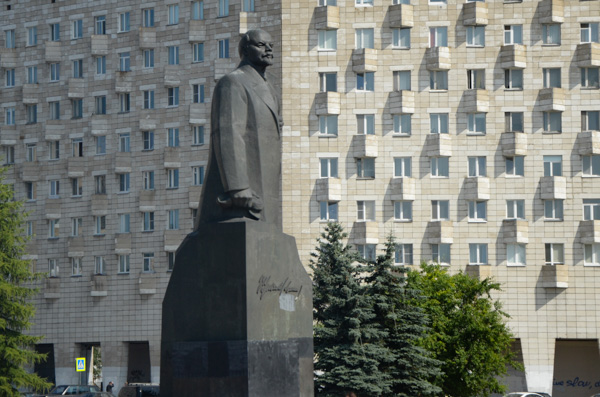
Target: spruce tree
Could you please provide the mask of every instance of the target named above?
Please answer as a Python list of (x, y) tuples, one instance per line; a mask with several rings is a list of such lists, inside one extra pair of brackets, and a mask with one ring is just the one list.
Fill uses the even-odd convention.
[(381, 395), (386, 396), (411, 397), (418, 396), (437, 396), (441, 395), (441, 389), (433, 383), (441, 374), (441, 362), (432, 358), (430, 353), (418, 345), (419, 340), (425, 336), (429, 329), (427, 325), (428, 318), (424, 311), (411, 302), (420, 299), (419, 292), (406, 286), (406, 268), (393, 266), (395, 251), (394, 239), (390, 235), (385, 245), (385, 250), (383, 255), (378, 256), (376, 263), (372, 265), (372, 273), (367, 279), (369, 295), (373, 300), (373, 306), (376, 314), (375, 321), (385, 330), (387, 335), (381, 342), (393, 355), (393, 361), (384, 363), (380, 369), (392, 378), (391, 391)]
[(356, 264), (358, 258), (349, 245), (344, 245), (342, 241), (346, 236), (341, 225), (337, 223), (329, 223), (322, 234), (310, 265), (313, 271), (313, 300), (315, 327), (314, 334), (315, 366), (315, 393), (320, 396), (379, 396), (391, 392), (391, 377), (381, 371), (380, 366), (392, 359), (389, 350), (379, 344), (384, 334), (374, 321), (374, 313), (369, 297), (365, 294), (366, 289), (361, 283), (361, 266)]
[(1, 168), (0, 173), (0, 395), (10, 397), (20, 397), (19, 389), (32, 389), (37, 391), (48, 389), (51, 384), (40, 378), (37, 374), (28, 372), (24, 367), (42, 361), (46, 357), (36, 352), (33, 348), (42, 337), (30, 336), (22, 333), (31, 327), (30, 319), (34, 316), (35, 310), (33, 304), (27, 300), (36, 294), (36, 290), (25, 285), (40, 276), (34, 275), (30, 269), (28, 261), (22, 259), (25, 252), (25, 246), (26, 240), (23, 235), (23, 225), (25, 218), (22, 208), (22, 203), (13, 200), (13, 192), (11, 186), (4, 183), (4, 173), (6, 169)]

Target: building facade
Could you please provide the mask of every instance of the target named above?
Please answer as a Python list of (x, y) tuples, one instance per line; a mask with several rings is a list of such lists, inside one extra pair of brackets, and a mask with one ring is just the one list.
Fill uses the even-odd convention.
[(508, 380), (512, 390), (552, 391), (554, 396), (586, 396), (600, 389), (598, 286), (600, 279), (600, 181), (599, 1), (524, 1), (401, 0), (243, 1), (85, 2), (50, 0), (46, 2), (10, 1), (3, 2), (0, 68), (2, 75), (0, 145), (9, 170), (8, 179), (31, 214), (26, 232), (33, 236), (27, 253), (37, 270), (50, 273), (40, 289), (33, 333), (46, 335), (40, 350), (51, 352), (52, 362), (42, 369), (60, 383), (78, 383), (74, 359), (101, 345), (103, 378), (120, 386), (126, 381), (159, 381), (161, 304), (178, 244), (191, 229), (208, 157), (210, 98), (216, 79), (236, 67), (239, 34), (259, 26), (270, 32), (276, 42), (273, 71), (281, 89), (283, 109), (283, 229), (295, 237), (305, 266), (327, 220), (340, 220), (349, 234), (349, 241), (366, 257), (373, 257), (390, 233), (398, 240), (397, 265), (416, 266), (421, 260), (436, 261), (479, 277), (492, 276), (503, 285), (502, 300), (516, 338), (515, 349), (525, 364), (526, 374), (513, 374)]

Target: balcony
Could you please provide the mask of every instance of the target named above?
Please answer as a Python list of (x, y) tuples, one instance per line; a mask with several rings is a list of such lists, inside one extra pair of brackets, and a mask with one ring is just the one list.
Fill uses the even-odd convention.
[(352, 53), (352, 70), (357, 73), (372, 72), (377, 72), (377, 49), (361, 48), (363, 49), (354, 49)]
[(143, 212), (146, 211), (154, 211), (155, 207), (155, 190), (139, 190), (139, 210)]
[(14, 48), (8, 49), (10, 48), (0, 48), (0, 68), (16, 68), (17, 64), (17, 54), (15, 49)]
[(156, 286), (157, 284), (157, 278), (156, 274), (152, 273), (142, 273), (139, 278), (138, 282), (139, 288), (139, 295), (149, 295), (156, 294), (157, 290)]
[(526, 133), (514, 132), (506, 132), (501, 134), (501, 140), (500, 142), (502, 151), (502, 155), (506, 157), (521, 156), (527, 155), (528, 142)]
[(156, 32), (156, 28), (152, 27), (139, 27), (139, 45), (140, 49), (151, 49), (156, 47), (157, 45)]
[(569, 268), (565, 265), (558, 265), (554, 266), (548, 265), (543, 265), (541, 271), (540, 279), (541, 281), (541, 286), (544, 288), (553, 288), (564, 289), (568, 288), (568, 272)]
[(185, 237), (185, 233), (181, 230), (164, 230), (164, 247), (165, 251), (172, 252), (176, 251), (179, 246)]
[(19, 130), (14, 126), (2, 126), (0, 133), (0, 145), (16, 145), (21, 136)]
[(315, 8), (314, 21), (315, 19), (315, 29), (319, 30), (323, 30), (338, 29), (340, 24), (339, 7), (335, 6), (321, 6)]
[(60, 293), (60, 278), (56, 277), (45, 278), (45, 284), (43, 294), (44, 299), (59, 299), (61, 294)]
[(503, 242), (506, 244), (524, 244), (528, 243), (528, 226), (529, 224), (527, 220), (519, 219), (504, 219), (502, 225), (502, 230)]
[(56, 62), (60, 62), (62, 57), (61, 50), (61, 43), (52, 41), (45, 41), (44, 47), (45, 55), (45, 62), (50, 63)]
[(358, 221), (354, 222), (352, 232), (352, 239), (353, 243), (358, 244), (374, 244), (378, 243), (379, 233), (379, 226), (378, 222), (372, 221)]
[(97, 216), (108, 215), (108, 198), (106, 194), (93, 194), (91, 197), (91, 209), (92, 215)]
[(85, 86), (86, 80), (82, 78), (70, 78), (68, 81), (68, 98), (84, 98), (85, 94)]
[(85, 173), (85, 167), (87, 163), (87, 159), (84, 157), (69, 157), (67, 160), (67, 169), (68, 177), (72, 178), (77, 177), (83, 177)]
[(93, 297), (104, 297), (108, 295), (108, 277), (105, 275), (97, 274), (92, 276), (90, 283), (90, 295)]
[(82, 236), (76, 236), (78, 237), (69, 236), (67, 242), (68, 240), (68, 257), (83, 257), (85, 249), (85, 245), (84, 240)]
[(544, 0), (539, 2), (538, 11), (540, 14), (540, 24), (563, 23), (564, 21), (564, 0)]
[(44, 210), (46, 220), (47, 219), (60, 219), (61, 217), (61, 208), (62, 200), (60, 199), (49, 199), (45, 200)]
[(108, 133), (109, 119), (109, 115), (103, 115), (93, 114), (91, 118), (91, 129), (92, 135), (105, 135)]
[(378, 156), (378, 137), (375, 135), (356, 135), (352, 137), (352, 157), (357, 158), (373, 158)]
[(189, 186), (188, 191), (188, 196), (189, 208), (194, 208), (194, 209), (198, 208), (199, 204), (199, 202), (202, 190), (202, 186)]
[(204, 123), (210, 116), (210, 104), (202, 103), (191, 103), (189, 108), (190, 120), (195, 120), (199, 123)]
[(176, 66), (165, 66), (164, 73), (164, 83), (165, 87), (176, 87), (181, 85), (181, 81), (180, 72), (179, 68)]
[(538, 98), (540, 111), (565, 111), (565, 93), (564, 89), (560, 88), (544, 88), (539, 91)]
[(392, 201), (396, 201), (401, 200), (405, 201), (410, 200), (415, 200), (416, 194), (416, 186), (415, 179), (410, 177), (401, 177), (397, 178), (391, 178), (390, 183), (390, 196)]
[(403, 4), (396, 4), (388, 7), (389, 23), (391, 28), (410, 28), (414, 27), (413, 9), (413, 5)]
[(415, 103), (415, 95), (414, 91), (403, 90), (399, 91), (394, 91), (390, 92), (389, 97), (390, 114), (397, 114), (414, 113)]
[(315, 188), (317, 201), (336, 202), (340, 202), (342, 197), (341, 188), (341, 182), (339, 178), (321, 178), (316, 180)]
[(463, 187), (464, 188), (465, 198), (468, 200), (490, 200), (490, 182), (488, 177), (478, 176), (480, 177), (469, 177), (465, 179)]
[(577, 138), (579, 150), (578, 151), (579, 155), (596, 155), (600, 154), (600, 131), (584, 131), (579, 133)]
[(425, 57), (426, 61), (426, 66), (427, 70), (433, 71), (442, 70), (449, 70), (451, 67), (451, 62), (450, 47), (433, 47), (426, 49)]
[(189, 42), (202, 42), (206, 41), (206, 24), (204, 20), (193, 20), (192, 18), (189, 22)]
[[(464, 92), (463, 98), (464, 102), (464, 111), (468, 113), (489, 112), (489, 94), (488, 90), (482, 89), (472, 89)], [(469, 4), (479, 4), (477, 3), (466, 3)]]
[(44, 136), (46, 140), (60, 140), (65, 130), (65, 120), (46, 120), (44, 128)]
[(41, 95), (41, 89), (39, 84), (24, 84), (22, 89), (23, 103), (26, 104), (37, 104)]
[(250, 30), (254, 29), (258, 29), (261, 27), (261, 23), (260, 14), (255, 12), (239, 12), (239, 27), (238, 32), (240, 35), (245, 33)]
[(441, 220), (439, 221), (430, 221), (427, 226), (425, 234), (425, 239), (431, 244), (453, 244), (453, 222), (449, 220)]
[(600, 221), (596, 220), (587, 220), (583, 221), (580, 221), (579, 229), (580, 235), (580, 240), (581, 244), (593, 244), (600, 243)]
[[(483, 281), (484, 279), (491, 278), (492, 274), (492, 266), (486, 265), (467, 265), (466, 269), (466, 273), (473, 278)], [(474, 3), (466, 3), (469, 4), (476, 4)]]
[(506, 69), (512, 69), (516, 68), (519, 69), (526, 68), (526, 54), (527, 56), (526, 46), (519, 44), (513, 44), (509, 45), (502, 45), (500, 52), (501, 68)]
[(446, 157), (452, 155), (452, 137), (448, 134), (428, 134), (426, 137), (426, 155), (429, 157)]
[(541, 199), (543, 200), (566, 199), (566, 177), (562, 176), (544, 176), (546, 177), (541, 177), (540, 182)]
[(600, 67), (600, 43), (581, 43), (583, 44), (578, 44), (575, 53), (575, 61), (579, 67)]
[(115, 253), (119, 255), (127, 255), (131, 253), (131, 234), (129, 233), (124, 233), (122, 234), (118, 234), (115, 239)]
[(92, 55), (108, 55), (109, 49), (109, 43), (110, 35), (91, 35), (91, 51)]
[(132, 159), (132, 154), (129, 152), (117, 152), (115, 158), (115, 168), (114, 173), (127, 173), (131, 172), (132, 166), (131, 167)]
[(181, 168), (181, 160), (179, 156), (179, 150), (175, 147), (165, 147), (163, 155), (163, 164), (165, 168)]
[(340, 114), (340, 110), (341, 96), (339, 92), (330, 92), (320, 92), (315, 95), (315, 109), (317, 115), (329, 115)]
[(483, 2), (468, 2), (463, 5), (463, 25), (466, 26), (476, 26), (474, 25), (484, 26), (488, 24), (488, 8), (487, 3)]
[(133, 74), (130, 72), (118, 71), (114, 74), (116, 75), (115, 82), (115, 92), (119, 93), (133, 92)]
[(33, 182), (39, 180), (40, 172), (41, 167), (38, 161), (25, 162), (20, 165), (20, 171), (22, 181)]

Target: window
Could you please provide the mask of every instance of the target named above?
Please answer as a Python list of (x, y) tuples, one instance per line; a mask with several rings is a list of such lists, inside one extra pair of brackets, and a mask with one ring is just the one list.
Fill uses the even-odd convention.
[(122, 52), (120, 53), (119, 54), (119, 70), (123, 72), (131, 71), (130, 70), (130, 52)]
[(413, 265), (413, 244), (395, 244), (395, 265)]
[(375, 201), (357, 201), (357, 221), (375, 221)]
[(320, 158), (320, 178), (338, 178), (338, 158)]
[(469, 113), (468, 116), (468, 132), (471, 134), (486, 134), (486, 113)]
[(154, 131), (144, 131), (142, 132), (143, 144), (143, 150), (147, 151), (155, 149), (154, 148)]
[(102, 215), (104, 216), (95, 216), (94, 218), (94, 222), (95, 226), (94, 233), (96, 235), (104, 235), (106, 231), (106, 216)]
[(52, 239), (53, 238), (59, 238), (60, 220), (58, 219), (49, 219), (48, 222), (49, 227), (49, 231), (48, 238)]
[(180, 105), (179, 104), (179, 87), (169, 87), (168, 90), (168, 106), (173, 107)]
[(439, 47), (448, 47), (447, 40), (447, 27), (430, 27), (430, 31), (429, 46), (430, 48)]
[(254, 0), (243, 0), (242, 5), (242, 11), (245, 12), (253, 12), (255, 11), (255, 7)]
[(356, 158), (357, 174), (357, 178), (375, 178), (375, 158)]
[(15, 31), (13, 30), (6, 30), (5, 33), (5, 47), (10, 49), (14, 49), (16, 46)]
[(218, 3), (218, 17), (224, 17), (229, 15), (229, 0), (219, 0)]
[(174, 25), (179, 23), (179, 5), (175, 4), (173, 4), (168, 6), (168, 24), (170, 25)]
[(229, 58), (229, 39), (223, 39), (218, 41), (219, 54), (219, 58), (224, 59)]
[(399, 221), (412, 221), (412, 201), (394, 201), (394, 220)]
[(506, 170), (505, 171), (507, 176), (524, 176), (524, 156), (516, 156), (512, 157), (505, 157), (505, 166)]
[(523, 44), (522, 25), (504, 25), (504, 45), (519, 44)]
[(179, 169), (175, 168), (173, 169), (168, 169), (167, 172), (167, 189), (175, 189), (179, 187)]
[(49, 141), (48, 144), (48, 149), (49, 159), (52, 160), (58, 160), (60, 157), (60, 142), (58, 141)]
[(82, 258), (80, 257), (73, 257), (71, 258), (72, 272), (72, 276), (81, 276), (82, 274)]
[[(14, 87), (15, 85), (15, 69), (6, 69), (5, 74), (6, 78), (5, 82), (6, 87)], [(58, 65), (56, 64), (50, 64), (53, 65)]]
[(58, 101), (53, 101), (48, 103), (49, 105), (49, 118), (52, 120), (59, 120), (60, 118), (60, 102)]
[(397, 28), (392, 30), (392, 46), (396, 48), (403, 49), (410, 49), (411, 45), (410, 35), (411, 29), (409, 28)]
[(448, 90), (448, 72), (444, 70), (437, 71), (429, 71), (430, 79), (430, 90)]
[(589, 67), (587, 68), (580, 68), (581, 76), (581, 84), (582, 88), (600, 88), (600, 68), (596, 67)]
[(450, 254), (451, 254), (451, 244), (431, 244), (432, 261), (438, 263), (442, 265), (449, 265), (451, 260)]
[(525, 200), (506, 200), (506, 219), (525, 219)]
[(194, 145), (204, 145), (205, 141), (205, 135), (204, 126), (199, 126), (197, 125), (192, 127), (193, 142), (191, 143)]
[(30, 144), (26, 144), (26, 162), (33, 162), (37, 160), (37, 155), (36, 144), (34, 143), (28, 143)]
[(130, 134), (128, 133), (121, 133), (123, 134), (119, 134), (119, 152), (130, 152)]
[(398, 114), (393, 116), (393, 130), (394, 134), (405, 135), (411, 135), (411, 131), (412, 127), (411, 124), (412, 114)]
[(562, 132), (562, 112), (554, 112), (548, 111), (543, 113), (543, 126), (544, 132)]
[(524, 128), (523, 121), (524, 116), (523, 112), (505, 112), (505, 130), (508, 132), (524, 132)]
[(357, 91), (374, 91), (374, 72), (365, 72), (363, 73), (357, 73), (356, 76), (356, 87)]
[(169, 210), (168, 213), (168, 229), (171, 230), (178, 230), (179, 228), (179, 209), (175, 209), (173, 210)]
[(396, 91), (400, 91), (404, 90), (411, 91), (411, 71), (393, 71), (394, 89)]
[(357, 122), (357, 135), (375, 135), (375, 114), (360, 114), (356, 116)]
[(449, 220), (449, 200), (431, 200), (432, 216), (432, 220)]
[(149, 273), (153, 272), (153, 267), (154, 253), (143, 253), (143, 272)]
[(50, 24), (50, 41), (55, 41), (53, 42), (60, 41), (60, 25), (57, 23), (53, 23), (55, 24)]
[(430, 113), (430, 133), (435, 134), (449, 134), (449, 115), (446, 113)]
[(467, 26), (467, 46), (472, 47), (485, 47), (485, 26)]
[(561, 243), (545, 243), (545, 265), (564, 265), (564, 245)]
[(130, 112), (131, 109), (130, 104), (130, 93), (120, 93), (119, 96), (120, 113), (126, 113)]
[(355, 30), (355, 48), (359, 49), (366, 48), (370, 49), (374, 48), (374, 28), (360, 28)]
[(154, 9), (152, 8), (147, 8), (149, 9), (144, 9), (142, 10), (142, 14), (143, 18), (142, 19), (142, 23), (143, 27), (149, 28), (154, 27), (155, 23), (154, 13)]
[(106, 194), (106, 175), (98, 175), (94, 177), (95, 181), (95, 194)]
[(600, 155), (588, 155), (586, 156), (582, 156), (582, 170), (584, 176), (600, 176)]
[(470, 259), (469, 261), (469, 265), (488, 265), (488, 248), (487, 244), (469, 244), (469, 255)]
[(98, 115), (101, 115), (106, 114), (106, 96), (102, 95), (103, 96), (96, 96), (95, 99), (95, 109), (94, 113)]
[(71, 100), (72, 114), (72, 118), (74, 119), (78, 119), (83, 117), (83, 99), (73, 99)]
[(168, 271), (172, 271), (174, 269), (176, 254), (175, 252), (167, 252), (167, 257)]
[(72, 64), (73, 78), (83, 78), (83, 59), (72, 60)]
[(37, 45), (37, 27), (35, 26), (31, 27), (30, 26), (27, 30), (28, 35), (27, 36), (27, 44), (28, 46), (32, 46)]
[(543, 68), (543, 84), (544, 88), (561, 88), (561, 68)]
[(394, 177), (412, 177), (412, 164), (411, 166), (412, 161), (411, 157), (395, 157), (394, 160)]
[(526, 246), (523, 244), (507, 244), (507, 266), (526, 266)]
[(119, 233), (130, 233), (130, 214), (120, 214), (119, 217)]
[(4, 146), (4, 163), (5, 165), (10, 164), (14, 164), (15, 159), (14, 146)]
[(487, 176), (486, 173), (486, 156), (478, 156), (476, 157), (468, 157), (468, 173), (469, 177), (476, 177), (480, 176), (483, 177)]
[(36, 103), (31, 105), (25, 105), (27, 118), (27, 124), (32, 124), (37, 123), (37, 107)]
[(449, 157), (432, 157), (430, 161), (431, 175), (433, 177), (449, 177)]
[(95, 19), (95, 34), (98, 35), (102, 35), (106, 34), (106, 16), (102, 15), (103, 16), (96, 16)]
[(486, 201), (468, 201), (468, 207), (469, 221), (474, 222), (485, 222), (487, 217), (486, 215), (487, 211), (487, 205)]
[(204, 43), (194, 43), (192, 44), (193, 54), (193, 62), (203, 62), (204, 60)]
[(143, 174), (143, 189), (146, 190), (154, 190), (154, 171), (144, 171)]
[(584, 220), (600, 220), (600, 199), (583, 199), (583, 206)]
[(192, 1), (191, 6), (191, 16), (192, 20), (203, 20), (204, 18), (204, 1)]
[(323, 135), (337, 136), (338, 130), (338, 115), (320, 115), (319, 118), (319, 133)]
[(600, 266), (600, 244), (584, 244), (584, 266)]
[(25, 182), (25, 186), (26, 198), (28, 201), (33, 201), (36, 199), (35, 190), (35, 186), (33, 182)]
[(144, 64), (144, 68), (153, 68), (154, 66), (154, 49), (148, 49), (143, 51)]
[(401, 4), (405, 4), (410, 5), (410, 0), (392, 0), (392, 4), (394, 5)]
[(76, 237), (80, 235), (82, 230), (83, 218), (72, 218), (71, 225), (72, 225), (71, 236)]
[(203, 166), (196, 166), (192, 167), (192, 175), (193, 179), (191, 184), (195, 186), (199, 186), (203, 185), (204, 181), (205, 167)]
[(204, 84), (196, 84), (192, 85), (192, 102), (195, 103), (204, 103), (205, 101), (205, 95)]
[(83, 20), (79, 19), (81, 20), (73, 20), (72, 23), (72, 39), (79, 39), (83, 37)]
[(27, 67), (27, 83), (30, 84), (37, 84), (38, 82), (37, 66), (29, 66), (31, 67)]
[(543, 155), (544, 175), (545, 177), (552, 176), (562, 176), (562, 155), (548, 155), (544, 156)]
[(547, 220), (563, 220), (563, 200), (544, 200), (544, 218)]
[[(356, 244), (356, 247), (360, 257), (365, 260), (370, 261), (375, 261), (376, 259), (376, 244)], [(359, 1), (361, 0), (356, 0)]]
[(561, 24), (542, 24), (542, 36), (543, 44), (550, 45), (561, 45)]
[(372, 6), (373, 4), (373, 0), (355, 0), (355, 5), (360, 6)]
[(130, 13), (128, 12), (124, 12), (119, 15), (118, 33), (119, 32), (126, 32), (130, 31)]
[(119, 266), (118, 273), (123, 274), (128, 274), (130, 271), (130, 255), (119, 255), (118, 258)]
[(143, 212), (143, 231), (153, 231), (154, 229), (154, 212)]
[(8, 125), (15, 125), (16, 120), (15, 119), (15, 108), (13, 107), (8, 107), (6, 108), (5, 109), (5, 124)]
[(102, 256), (95, 256), (94, 259), (95, 266), (95, 270), (94, 271), (96, 275), (100, 275), (104, 274), (104, 263), (105, 265), (104, 257)]
[(96, 60), (96, 74), (98, 75), (102, 75), (106, 74), (106, 56), (99, 56), (95, 58)]
[(143, 103), (143, 109), (154, 109), (155, 105), (154, 104), (154, 100), (155, 94), (154, 90), (145, 90), (143, 93), (144, 102)]
[(101, 155), (106, 154), (106, 136), (96, 136), (95, 141), (96, 151), (96, 155)]
[(49, 277), (58, 277), (59, 275), (59, 268), (58, 264), (57, 259), (48, 259), (48, 273)]
[(318, 30), (318, 49), (322, 51), (335, 51), (337, 48), (337, 30)]
[(168, 128), (167, 131), (167, 146), (170, 147), (178, 147), (179, 145), (179, 128)]
[(129, 193), (130, 189), (130, 174), (128, 173), (121, 173), (123, 174), (118, 174), (119, 178), (119, 193)]
[(81, 197), (83, 192), (82, 178), (76, 177), (75, 178), (71, 178), (72, 196), (75, 197)]
[(320, 221), (338, 221), (338, 203), (334, 202), (319, 201), (320, 211)]
[(523, 71), (520, 69), (505, 69), (505, 89), (523, 89)]
[(473, 70), (467, 70), (468, 89), (485, 89), (485, 69), (475, 69)]
[(168, 64), (171, 65), (179, 65), (179, 47), (177, 46), (169, 46), (167, 47), (168, 51)]
[(581, 119), (582, 131), (596, 131), (600, 130), (600, 111), (581, 111)]
[(582, 23), (580, 28), (581, 36), (581, 43), (588, 43), (593, 42), (597, 43), (600, 42), (599, 37), (599, 27), (600, 23), (596, 22), (592, 23)]

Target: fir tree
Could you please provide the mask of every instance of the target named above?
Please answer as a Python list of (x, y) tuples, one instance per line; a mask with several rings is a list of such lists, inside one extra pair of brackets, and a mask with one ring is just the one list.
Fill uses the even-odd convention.
[(346, 236), (341, 225), (337, 223), (330, 223), (326, 227), (310, 265), (313, 271), (313, 299), (315, 327), (314, 334), (315, 366), (315, 391), (318, 396), (379, 396), (391, 392), (391, 377), (381, 371), (380, 366), (392, 359), (390, 351), (379, 343), (386, 336), (375, 323), (372, 305), (360, 278), (361, 266), (355, 264), (358, 258), (349, 245), (344, 245), (342, 241)]
[(419, 396), (437, 396), (441, 395), (441, 389), (431, 382), (441, 375), (441, 362), (432, 358), (430, 353), (418, 345), (419, 340), (426, 336), (429, 329), (427, 325), (428, 319), (424, 311), (412, 303), (420, 298), (419, 292), (406, 287), (406, 268), (393, 266), (396, 246), (391, 235), (386, 242), (384, 254), (379, 256), (367, 281), (369, 294), (372, 298), (376, 315), (375, 320), (386, 331), (387, 335), (381, 343), (390, 350), (394, 357), (393, 361), (382, 365), (381, 370), (392, 377), (391, 392), (382, 395), (387, 396), (410, 397)]
[(26, 240), (23, 236), (23, 225), (25, 218), (22, 208), (22, 203), (14, 201), (12, 188), (3, 182), (5, 169), (0, 169), (0, 395), (10, 397), (21, 397), (18, 389), (23, 388), (40, 391), (49, 388), (50, 384), (34, 373), (29, 373), (24, 367), (44, 360), (45, 356), (36, 352), (33, 348), (42, 337), (31, 336), (23, 334), (31, 325), (30, 320), (34, 315), (35, 309), (28, 299), (35, 295), (37, 291), (24, 285), (38, 277), (30, 270), (28, 261), (23, 259)]

